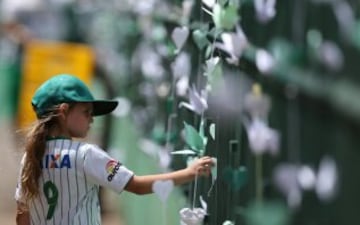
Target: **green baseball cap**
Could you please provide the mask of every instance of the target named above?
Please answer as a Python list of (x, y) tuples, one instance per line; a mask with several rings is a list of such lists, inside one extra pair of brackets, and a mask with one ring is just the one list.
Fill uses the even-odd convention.
[(66, 74), (60, 74), (62, 75), (57, 75), (51, 78), (42, 84), (36, 91), (33, 97), (31, 102), (38, 118), (44, 115), (54, 106), (63, 103), (93, 103), (93, 115), (96, 116), (107, 114), (111, 112), (115, 109), (118, 104), (118, 101), (106, 100), (95, 100), (93, 96), (86, 85), (82, 81), (76, 77), (72, 75)]

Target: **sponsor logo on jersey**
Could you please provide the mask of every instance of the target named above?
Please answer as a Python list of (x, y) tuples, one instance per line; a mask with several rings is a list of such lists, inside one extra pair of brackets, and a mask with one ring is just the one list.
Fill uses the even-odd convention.
[(113, 179), (113, 178), (117, 173), (121, 165), (120, 162), (114, 160), (110, 160), (106, 165), (106, 172), (109, 174), (107, 178), (110, 183)]
[(45, 155), (43, 160), (41, 162), (41, 168), (71, 168), (70, 158), (68, 154), (66, 154), (62, 156), (59, 154), (48, 154), (46, 155)]

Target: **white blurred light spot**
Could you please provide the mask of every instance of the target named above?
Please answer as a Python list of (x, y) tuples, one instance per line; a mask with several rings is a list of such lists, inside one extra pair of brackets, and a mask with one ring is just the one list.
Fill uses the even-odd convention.
[(156, 92), (157, 90), (157, 95), (160, 97), (165, 98), (169, 94), (171, 86), (170, 88), (170, 85), (167, 83), (162, 83), (157, 87)]
[(256, 65), (259, 71), (265, 74), (267, 74), (271, 72), (275, 65), (275, 60), (273, 56), (266, 51), (262, 49), (261, 49), (256, 52)]
[(299, 184), (303, 190), (308, 190), (312, 189), (315, 185), (316, 181), (316, 177), (315, 173), (312, 168), (311, 168), (308, 166), (304, 166), (299, 169), (297, 177)]
[(131, 104), (129, 100), (125, 98), (119, 97), (115, 99), (118, 103), (118, 105), (112, 113), (114, 116), (119, 117), (124, 117), (128, 115), (131, 109)]
[(331, 70), (336, 71), (340, 70), (343, 66), (344, 62), (344, 57), (342, 52), (338, 46), (334, 43), (329, 41), (324, 41), (320, 48), (320, 54), (319, 56), (321, 61)]
[(177, 95), (181, 96), (185, 96), (187, 92), (189, 85), (189, 77), (185, 76), (183, 77), (182, 77), (177, 81), (176, 86), (176, 91)]
[(320, 200), (326, 201), (331, 200), (334, 196), (336, 190), (337, 180), (338, 179), (337, 174), (337, 169), (335, 161), (331, 158), (329, 157), (325, 157), (325, 158), (321, 160), (319, 169), (317, 182), (316, 185), (316, 192)]

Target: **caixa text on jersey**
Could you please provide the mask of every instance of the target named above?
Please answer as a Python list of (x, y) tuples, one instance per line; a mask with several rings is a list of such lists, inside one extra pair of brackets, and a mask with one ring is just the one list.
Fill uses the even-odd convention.
[(69, 155), (67, 154), (63, 155), (57, 154), (46, 154), (42, 161), (40, 161), (40, 166), (42, 169), (45, 168), (71, 168), (71, 164)]
[(113, 179), (113, 178), (117, 173), (121, 165), (119, 162), (113, 167), (113, 168), (111, 172), (108, 176), (107, 178), (110, 183)]

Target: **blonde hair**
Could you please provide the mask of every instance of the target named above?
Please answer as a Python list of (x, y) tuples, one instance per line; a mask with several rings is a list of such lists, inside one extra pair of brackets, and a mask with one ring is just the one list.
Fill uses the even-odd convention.
[(22, 168), (20, 181), (23, 195), (25, 200), (28, 201), (39, 195), (39, 185), (38, 181), (41, 175), (42, 171), (41, 167), (40, 167), (42, 159), (45, 153), (47, 136), (49, 135), (49, 132), (58, 122), (59, 113), (58, 112), (59, 106), (54, 106), (46, 115), (39, 118), (31, 128), (27, 135), (25, 145), (25, 158), (23, 168)]

